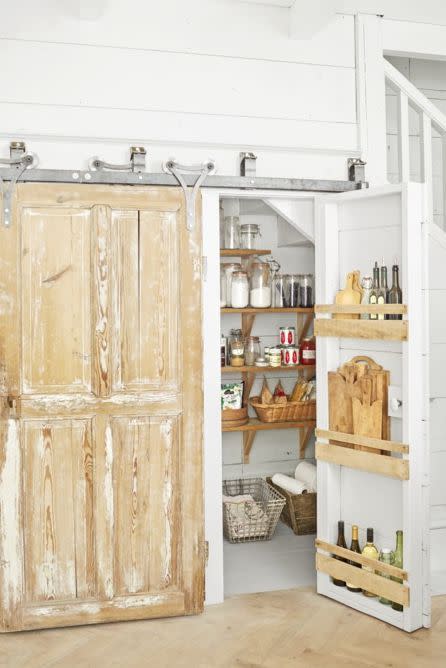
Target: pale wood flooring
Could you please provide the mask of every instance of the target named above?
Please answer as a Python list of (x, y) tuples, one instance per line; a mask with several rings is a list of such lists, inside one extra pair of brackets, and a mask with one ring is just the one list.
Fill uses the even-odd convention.
[(431, 630), (422, 630), (410, 635), (315, 594), (311, 589), (243, 595), (229, 599), (222, 605), (209, 607), (202, 616), (140, 622), (132, 622), (5, 635), (0, 636), (0, 666), (11, 668), (45, 668), (56, 667), (72, 668), (132, 667), (169, 668), (298, 668), (302, 667), (341, 668), (429, 668), (446, 666), (446, 597), (433, 598), (433, 625)]

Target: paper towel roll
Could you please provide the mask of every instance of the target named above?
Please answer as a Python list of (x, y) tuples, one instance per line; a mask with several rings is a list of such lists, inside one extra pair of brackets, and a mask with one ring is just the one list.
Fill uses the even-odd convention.
[(272, 476), (272, 482), (276, 485), (284, 489), (293, 494), (301, 494), (307, 492), (307, 486), (299, 481), (289, 476), (283, 474), (277, 473)]
[(308, 491), (312, 491), (316, 492), (317, 488), (317, 468), (312, 464), (308, 462), (304, 461), (298, 464), (295, 471), (295, 479), (303, 483), (307, 487)]

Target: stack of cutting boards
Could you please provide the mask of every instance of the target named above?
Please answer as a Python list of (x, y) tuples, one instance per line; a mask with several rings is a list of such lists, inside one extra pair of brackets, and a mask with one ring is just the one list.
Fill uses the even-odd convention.
[[(390, 382), (390, 372), (385, 370), (369, 357), (359, 356), (342, 365), (336, 372), (329, 372), (328, 376), (329, 398), (329, 428), (333, 431), (387, 440), (390, 438), (390, 420), (388, 416), (388, 389)], [(378, 451), (362, 446), (341, 444), (345, 447), (351, 447), (358, 450), (376, 452)]]

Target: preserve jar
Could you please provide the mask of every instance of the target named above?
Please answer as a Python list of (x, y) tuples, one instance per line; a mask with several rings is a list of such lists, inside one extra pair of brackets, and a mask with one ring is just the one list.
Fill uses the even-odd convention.
[(295, 308), (299, 306), (299, 293), (300, 275), (296, 274), (284, 274), (285, 284), (285, 299), (284, 306), (288, 308)]
[(273, 281), (273, 286), (272, 293), (273, 291), (272, 300), (272, 305), (277, 308), (281, 308), (285, 306), (286, 297), (285, 295), (286, 283), (285, 274), (276, 274)]
[(309, 308), (314, 305), (313, 298), (313, 274), (303, 274), (300, 278), (300, 301), (299, 306), (305, 308)]
[(238, 216), (228, 216), (224, 218), (224, 222), (225, 236), (224, 243), (226, 249), (236, 249), (240, 248), (240, 221)]
[(261, 355), (260, 340), (258, 336), (250, 336), (246, 338), (245, 349), (245, 364), (248, 366), (254, 366), (257, 360)]
[(281, 365), (281, 349), (279, 348), (270, 348), (269, 351), (269, 365), (272, 367), (280, 367)]
[(249, 286), (247, 273), (242, 271), (235, 271), (232, 273), (231, 292), (231, 308), (247, 308), (249, 301)]
[(250, 223), (241, 225), (240, 232), (240, 240), (242, 249), (254, 249), (258, 248), (258, 241), (261, 235), (260, 230), (260, 225)]
[(315, 365), (316, 361), (316, 344), (314, 338), (305, 338), (302, 342), (300, 348), (300, 363), (303, 365)]
[(225, 265), (221, 265), (220, 270), (220, 307), (223, 308), (227, 306), (227, 283), (226, 272), (224, 266)]
[(221, 267), (223, 267), (226, 275), (226, 306), (231, 308), (232, 275), (236, 271), (240, 271), (242, 267), (240, 263), (222, 263)]
[(245, 345), (242, 337), (231, 340), (230, 349), (230, 362), (231, 366), (237, 367), (244, 366), (245, 362)]
[(268, 263), (260, 262), (256, 262), (251, 265), (250, 288), (250, 305), (255, 308), (267, 308), (271, 306), (271, 270)]

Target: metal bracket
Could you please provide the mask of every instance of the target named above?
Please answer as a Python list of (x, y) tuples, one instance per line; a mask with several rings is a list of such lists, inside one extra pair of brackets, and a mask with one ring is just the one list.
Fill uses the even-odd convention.
[(359, 158), (348, 158), (348, 174), (349, 180), (358, 184), (358, 189), (364, 188), (368, 188), (368, 184), (365, 177), (365, 166), (367, 163)]
[(240, 176), (247, 177), (256, 177), (256, 163), (257, 157), (254, 153), (250, 152), (242, 152), (239, 154), (240, 158)]
[(0, 175), (0, 191), (2, 195), (3, 223), (4, 227), (10, 227), (11, 223), (12, 209), (12, 197), (15, 185), (27, 168), (33, 167), (38, 164), (37, 156), (26, 152), (26, 146), (24, 142), (18, 141), (14, 141), (10, 143), (10, 158), (0, 158), (0, 163), (12, 167), (13, 173), (8, 186)]
[[(215, 172), (215, 164), (213, 160), (209, 160), (201, 165), (194, 165), (188, 166), (177, 163), (174, 159), (169, 159), (163, 166), (164, 171), (173, 175), (176, 179), (183, 189), (185, 195), (187, 214), (186, 224), (188, 231), (192, 231), (195, 223), (195, 204), (197, 192), (209, 174)], [(199, 172), (198, 178), (191, 189), (189, 189), (181, 172), (191, 173), (192, 172)]]
[(130, 149), (130, 162), (125, 164), (120, 164), (108, 163), (95, 156), (89, 160), (89, 169), (98, 171), (107, 170), (121, 171), (140, 172), (144, 172), (146, 167), (146, 149), (141, 146), (132, 146)]

